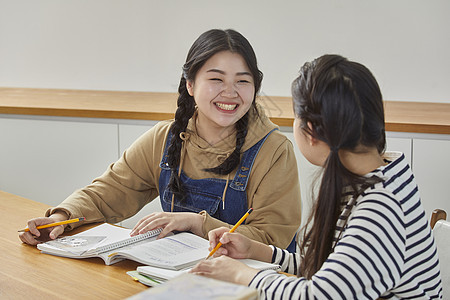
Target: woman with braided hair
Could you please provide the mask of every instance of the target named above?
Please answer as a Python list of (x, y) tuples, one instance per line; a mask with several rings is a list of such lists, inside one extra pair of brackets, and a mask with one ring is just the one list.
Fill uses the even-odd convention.
[[(135, 214), (145, 205), (159, 196), (163, 212), (155, 212), (141, 219), (132, 231), (132, 235), (140, 234), (161, 227), (160, 238), (172, 231), (189, 231), (206, 238), (209, 230), (223, 226), (232, 227), (251, 206), (254, 211), (237, 231), (251, 238), (267, 244), (274, 244), (284, 248), (290, 245), (300, 224), (300, 195), (296, 161), (292, 144), (269, 119), (260, 105), (256, 104), (256, 96), (260, 88), (263, 75), (258, 68), (255, 53), (246, 38), (234, 30), (219, 30), (213, 29), (202, 34), (194, 43), (188, 53), (179, 85), (178, 107), (173, 120), (160, 122), (142, 136), (100, 177), (94, 180), (92, 184), (75, 192), (59, 205), (47, 211), (45, 218), (35, 218), (28, 222), (29, 232), (20, 235), (22, 242), (36, 245), (41, 234), (35, 226), (71, 218), (85, 217), (86, 221), (67, 225), (66, 230), (87, 222), (119, 222)], [(46, 230), (51, 238), (55, 238), (64, 231), (63, 225)]]

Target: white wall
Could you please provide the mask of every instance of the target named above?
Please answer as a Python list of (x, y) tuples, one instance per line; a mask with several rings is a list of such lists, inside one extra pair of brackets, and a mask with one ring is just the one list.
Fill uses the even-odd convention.
[(386, 100), (411, 101), (450, 102), (448, 87), (450, 63), (448, 56), (450, 52), (450, 0), (382, 0), (374, 1), (344, 0), (296, 1), (240, 0), (215, 1), (157, 0), (26, 0), (18, 1), (0, 0), (0, 86), (175, 92), (187, 50), (199, 34), (211, 28), (233, 28), (244, 34), (254, 46), (264, 75), (262, 93), (273, 96), (290, 96), (290, 84), (302, 63), (325, 53), (338, 53), (367, 65), (376, 75)]

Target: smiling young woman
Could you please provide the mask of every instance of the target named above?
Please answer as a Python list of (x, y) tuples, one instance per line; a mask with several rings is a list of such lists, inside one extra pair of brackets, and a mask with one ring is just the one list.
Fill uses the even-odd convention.
[[(145, 205), (159, 196), (164, 212), (155, 212), (141, 219), (133, 229), (132, 236), (160, 227), (164, 228), (161, 238), (172, 231), (189, 231), (206, 238), (209, 230), (222, 226), (232, 227), (251, 206), (255, 212), (236, 230), (249, 237), (268, 244), (275, 244), (281, 247), (294, 246), (293, 237), (300, 224), (300, 194), (296, 160), (292, 144), (269, 119), (256, 101), (263, 75), (258, 68), (255, 52), (246, 38), (234, 30), (222, 30), (212, 29), (200, 35), (189, 50), (179, 83), (177, 106), (174, 120), (163, 121), (154, 126), (123, 153), (122, 157), (108, 168), (104, 174), (94, 180), (92, 184), (76, 191), (59, 205), (47, 211), (46, 217), (33, 219), (28, 222), (30, 232), (19, 235), (22, 241), (31, 244), (37, 244), (40, 233), (36, 226), (70, 218), (85, 217), (86, 221), (69, 225), (66, 230), (86, 223), (103, 221), (115, 223), (134, 215)], [(54, 239), (66, 229), (60, 226), (52, 229), (49, 235)]]

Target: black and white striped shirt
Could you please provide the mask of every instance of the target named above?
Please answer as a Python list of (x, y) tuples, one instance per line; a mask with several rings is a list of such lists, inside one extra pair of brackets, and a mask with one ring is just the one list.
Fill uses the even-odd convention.
[[(344, 232), (336, 243), (334, 250), (329, 256), (321, 268), (311, 279), (284, 276), (272, 271), (261, 271), (253, 279), (249, 286), (259, 289), (261, 298), (278, 299), (442, 299), (442, 291), (438, 257), (432, 233), (423, 209), (415, 180), (403, 153), (386, 153), (385, 158), (396, 157), (388, 164), (367, 175), (376, 175), (384, 180), (368, 189), (355, 201), (348, 218)], [(285, 272), (296, 274), (300, 258), (298, 254), (293, 254), (273, 246), (273, 262), (280, 264)]]

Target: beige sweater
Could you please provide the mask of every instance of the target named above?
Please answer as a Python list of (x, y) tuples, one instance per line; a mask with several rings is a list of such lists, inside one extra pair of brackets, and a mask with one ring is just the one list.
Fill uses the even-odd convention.
[[(46, 212), (47, 216), (58, 210), (66, 212), (70, 218), (85, 217), (87, 221), (80, 223), (75, 223), (68, 227), (69, 230), (84, 223), (105, 222), (116, 223), (134, 215), (143, 207), (159, 195), (160, 163), (169, 129), (173, 121), (162, 121), (145, 133), (126, 150), (118, 161), (110, 165), (103, 175), (97, 178), (89, 185), (76, 191), (55, 208), (50, 209)], [(277, 130), (270, 134), (258, 153), (251, 171), (246, 191), (249, 207), (254, 209), (247, 219), (245, 225), (241, 225), (237, 231), (253, 239), (280, 247), (288, 246), (300, 224), (301, 218), (301, 207), (297, 165), (292, 143), (281, 133)], [(189, 123), (186, 136), (185, 153), (182, 168), (186, 175), (193, 179), (210, 178), (219, 178), (226, 179), (226, 176), (218, 175), (203, 171), (204, 168), (215, 167), (234, 150), (235, 134), (231, 135), (212, 147), (196, 133), (194, 116)], [(252, 114), (250, 118), (247, 137), (242, 151), (249, 149), (276, 126), (267, 117), (261, 107), (258, 106), (258, 116)], [(203, 226), (203, 234), (206, 239), (209, 231), (221, 226), (230, 227), (234, 224), (227, 224), (206, 214)], [(234, 178), (235, 171), (229, 177)]]

